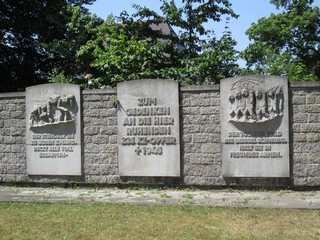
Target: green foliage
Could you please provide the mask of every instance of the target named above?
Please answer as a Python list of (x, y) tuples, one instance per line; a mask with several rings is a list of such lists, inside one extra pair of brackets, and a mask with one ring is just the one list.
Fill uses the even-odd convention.
[(282, 7), (287, 9), (289, 10), (295, 6), (299, 5), (304, 6), (307, 4), (307, 5), (311, 5), (314, 1), (315, 0), (270, 0), (270, 2), (276, 6), (278, 8)]
[[(91, 54), (93, 59), (91, 67), (103, 74), (96, 75), (92, 74), (95, 76), (91, 83), (94, 87), (109, 86), (113, 87), (119, 82), (127, 80), (131, 80), (145, 78), (158, 78), (160, 75), (160, 70), (165, 66), (170, 65), (170, 58), (169, 54), (164, 54), (171, 43), (167, 41), (152, 41), (152, 38), (148, 38), (147, 31), (143, 31), (145, 23), (132, 21), (126, 20), (127, 24), (123, 25), (115, 23), (115, 19), (111, 16), (109, 16), (106, 22), (100, 25), (97, 29), (95, 39), (88, 41), (85, 45), (81, 46), (78, 56), (80, 57)], [(151, 30), (148, 31), (152, 34)]]
[[(96, 36), (96, 28), (104, 22), (95, 16), (87, 13), (88, 12), (83, 13), (83, 9), (78, 6), (74, 7), (68, 4), (67, 12), (70, 16), (70, 21), (66, 25), (65, 35), (67, 39), (56, 40), (47, 47), (50, 49), (56, 62), (54, 70), (54, 74), (59, 76), (65, 75), (69, 82), (75, 83), (86, 86), (91, 74), (89, 73), (95, 73), (95, 69), (91, 68), (90, 65), (93, 60), (93, 56), (90, 54), (83, 54), (81, 57), (77, 54), (81, 47)], [(49, 81), (54, 82), (59, 81), (59, 78), (54, 78)]]
[[(235, 49), (236, 43), (227, 27), (221, 39), (215, 37), (213, 30), (206, 27), (210, 23), (222, 21), (223, 17), (237, 17), (228, 0), (182, 0), (182, 4), (179, 8), (173, 0), (161, 0), (161, 14), (133, 3), (136, 13), (130, 16), (125, 11), (121, 13), (122, 23), (117, 23), (112, 15), (104, 21), (89, 13), (83, 4), (90, 4), (95, 0), (67, 0), (49, 1), (31, 0), (29, 1), (1, 1), (0, 6), (0, 21), (1, 25), (0, 46), (0, 76), (2, 80), (0, 84), (0, 91), (15, 91), (32, 85), (49, 82), (75, 83), (87, 88), (97, 88), (114, 87), (118, 82), (146, 78), (161, 78), (178, 80), (183, 84), (209, 84), (218, 83), (220, 79), (240, 74), (260, 74), (287, 75), (291, 81), (315, 81), (320, 79), (320, 7), (313, 7), (313, 0), (270, 0), (276, 7), (285, 10), (280, 14), (272, 14), (267, 18), (261, 18), (248, 29), (247, 33), (253, 42), (240, 56), (247, 61), (247, 69), (240, 70), (236, 62), (240, 55)], [(167, 23), (179, 29), (178, 36), (173, 31), (169, 34), (151, 28), (161, 23)]]
[(311, 7), (312, 1), (303, 0), (305, 1), (272, 1), (279, 7), (285, 7), (285, 12), (276, 15), (271, 13), (271, 17), (259, 19), (257, 23), (252, 24), (247, 33), (250, 39), (254, 41), (242, 54), (248, 65), (254, 72), (266, 74), (287, 75), (289, 80), (300, 81), (320, 80), (320, 11), (318, 7)]
[[(121, 12), (122, 24), (116, 23), (115, 18), (110, 16), (104, 21), (89, 13), (83, 4), (89, 4), (94, 0), (58, 0), (53, 3), (49, 1), (31, 0), (27, 2), (1, 2), (1, 22), (3, 26), (1, 38), (1, 80), (0, 91), (14, 91), (18, 88), (23, 88), (31, 85), (49, 82), (72, 83), (80, 84), (83, 88), (99, 88), (114, 87), (119, 82), (130, 80), (148, 78), (161, 78), (178, 80), (185, 84), (206, 84), (217, 83), (221, 78), (233, 76), (239, 69), (236, 63), (237, 53), (234, 48), (236, 44), (228, 31), (219, 39), (212, 37), (208, 40), (202, 39), (209, 35), (214, 36), (213, 31), (204, 26), (209, 21), (221, 21), (223, 15), (236, 17), (228, 0), (213, 1), (183, 0), (183, 7), (177, 8), (174, 1), (162, 0), (162, 16), (147, 8), (134, 4), (137, 13), (130, 16), (125, 12)], [(174, 33), (169, 26), (169, 32), (151, 29), (162, 23), (168, 23), (181, 29), (179, 36)]]
[(23, 89), (28, 86), (47, 82), (50, 74), (54, 68), (58, 69), (63, 67), (66, 74), (77, 64), (74, 57), (75, 49), (74, 44), (79, 42), (79, 35), (73, 35), (68, 33), (67, 28), (67, 23), (71, 21), (72, 13), (71, 9), (79, 8), (82, 15), (88, 14), (87, 10), (81, 6), (84, 4), (92, 3), (94, 0), (59, 0), (55, 1), (43, 0), (30, 0), (28, 1), (1, 1), (0, 6), (0, 23), (1, 27), (0, 42), (0, 74), (1, 80), (0, 87), (0, 91), (15, 91), (19, 88)]
[(115, 108), (119, 107), (120, 103), (120, 102), (117, 98), (113, 98), (112, 100), (112, 104), (114, 108)]
[(234, 76), (238, 70), (238, 66), (236, 62), (238, 52), (234, 48), (236, 44), (235, 40), (233, 40), (229, 32), (226, 32), (220, 40), (213, 39), (207, 44), (203, 48), (203, 52), (197, 56), (193, 58), (188, 59), (184, 59), (182, 62), (184, 66), (183, 71), (185, 75), (185, 82), (192, 84), (206, 84), (219, 83), (219, 80), (227, 77)]
[(179, 36), (180, 43), (188, 54), (194, 55), (202, 50), (202, 45), (207, 43), (200, 37), (207, 36), (213, 32), (212, 29), (207, 29), (204, 25), (210, 21), (218, 22), (222, 20), (222, 15), (229, 15), (232, 17), (238, 17), (231, 8), (229, 1), (203, 0), (183, 0), (182, 3), (183, 3), (182, 7), (178, 8), (174, 0), (161, 0), (163, 4), (161, 8), (162, 9), (165, 21), (169, 23), (170, 25), (175, 26), (181, 29)]
[(71, 78), (66, 76), (64, 72), (65, 71), (63, 71), (59, 73), (58, 74), (57, 70), (53, 70), (53, 72), (51, 76), (51, 80), (50, 78), (49, 82), (54, 83), (71, 83), (73, 82), (73, 78), (72, 80)]
[[(221, 20), (221, 14), (226, 14), (235, 15), (230, 8), (228, 1), (224, 1), (216, 8), (210, 10), (205, 3), (198, 4), (192, 11), (193, 16), (200, 15), (196, 22), (197, 26), (191, 27), (191, 23), (185, 18), (186, 8), (188, 4), (189, 8), (193, 1), (187, 1), (185, 6), (179, 10), (176, 7), (174, 1), (169, 2), (163, 1), (162, 11), (164, 16), (160, 16), (156, 13), (148, 8), (137, 5), (133, 5), (137, 12), (130, 17), (125, 11), (121, 13), (122, 23), (116, 23), (114, 16), (109, 16), (105, 22), (96, 28), (95, 37), (79, 48), (81, 49), (77, 53), (79, 57), (91, 55), (92, 60), (90, 67), (96, 70), (96, 73), (89, 72), (91, 76), (90, 83), (87, 87), (97, 88), (106, 87), (114, 87), (119, 82), (130, 80), (148, 78), (155, 78), (174, 79), (180, 81), (185, 84), (208, 84), (217, 83), (219, 79), (232, 76), (237, 72), (238, 66), (236, 63), (237, 57), (237, 53), (235, 49), (236, 42), (233, 40), (229, 31), (225, 32), (221, 39), (212, 38), (210, 40), (200, 40), (200, 37), (205, 34), (209, 34), (210, 30), (204, 29), (203, 24), (208, 21), (207, 16), (212, 20), (218, 21)], [(150, 26), (165, 22), (181, 27), (184, 26), (184, 32), (179, 37), (174, 33), (169, 34), (161, 31), (152, 30)], [(190, 34), (195, 37), (192, 43), (185, 36)], [(201, 11), (206, 11), (205, 16), (201, 15)], [(174, 17), (175, 13), (179, 15), (179, 18)], [(178, 12), (184, 12), (181, 16)], [(215, 5), (210, 1), (211, 6)], [(174, 10), (168, 10), (169, 7)], [(225, 7), (220, 6), (222, 3)]]

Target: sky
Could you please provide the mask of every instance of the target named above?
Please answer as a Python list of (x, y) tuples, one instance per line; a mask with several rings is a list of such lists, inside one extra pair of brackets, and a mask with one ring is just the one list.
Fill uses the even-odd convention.
[[(270, 0), (229, 0), (235, 13), (239, 15), (238, 19), (231, 19), (229, 24), (229, 28), (232, 33), (232, 37), (237, 41), (236, 49), (240, 51), (244, 50), (248, 46), (250, 42), (247, 35), (245, 34), (246, 30), (250, 27), (253, 22), (257, 22), (258, 18), (267, 17), (272, 13), (280, 13), (273, 4), (270, 4)], [(95, 13), (99, 17), (105, 20), (108, 15), (112, 14), (115, 16), (119, 16), (122, 11), (125, 10), (130, 14), (136, 12), (132, 7), (133, 3), (137, 4), (141, 6), (145, 6), (157, 12), (160, 12), (160, 0), (96, 0), (93, 5), (87, 6), (91, 13)], [(214, 30), (217, 37), (220, 37), (223, 31), (225, 26), (225, 22), (217, 23), (213, 22), (208, 28)], [(315, 0), (314, 5), (320, 6), (320, 0)], [(176, 0), (177, 4), (182, 1)]]

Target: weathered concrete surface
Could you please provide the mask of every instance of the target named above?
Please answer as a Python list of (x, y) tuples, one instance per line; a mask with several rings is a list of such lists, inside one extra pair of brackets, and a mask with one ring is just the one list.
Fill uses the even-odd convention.
[(81, 137), (81, 109), (80, 86), (75, 84), (43, 84), (26, 88), (26, 149), (27, 171), (27, 175), (38, 175), (79, 176), (82, 174), (81, 157), (82, 142)]
[(220, 102), (221, 114), (220, 118), (221, 122), (221, 142), (222, 150), (221, 154), (222, 168), (222, 175), (225, 177), (245, 177), (286, 178), (290, 177), (289, 136), (288, 83), (287, 79), (283, 77), (269, 76), (240, 76), (221, 80), (220, 86), (221, 95)]
[(277, 208), (300, 209), (320, 209), (320, 191), (293, 191), (289, 190), (271, 191), (262, 191), (234, 190), (230, 189), (226, 190), (176, 190), (168, 189), (164, 190), (154, 189), (144, 189), (144, 188), (133, 190), (129, 189), (107, 188), (97, 189), (99, 188), (83, 188), (79, 189), (63, 188), (36, 188), (6, 187), (2, 186), (0, 189), (0, 202), (36, 202), (59, 203), (67, 202), (78, 203), (90, 203), (94, 202), (115, 203), (147, 204), (164, 205), (210, 206), (215, 207), (232, 207)]
[(177, 81), (159, 79), (155, 80), (147, 79), (141, 80), (122, 82), (117, 85), (117, 97), (119, 102), (118, 113), (118, 126), (119, 176), (164, 177), (180, 177), (180, 162), (179, 109), (179, 85)]

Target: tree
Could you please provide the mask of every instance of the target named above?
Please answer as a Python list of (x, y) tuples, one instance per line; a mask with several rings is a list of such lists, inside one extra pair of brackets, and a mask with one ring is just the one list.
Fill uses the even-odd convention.
[(85, 55), (91, 55), (93, 59), (90, 66), (97, 71), (96, 73), (90, 72), (87, 87), (101, 88), (102, 87), (114, 87), (119, 82), (129, 80), (144, 78), (162, 78), (161, 70), (167, 66), (171, 66), (173, 62), (173, 47), (172, 43), (164, 33), (160, 31), (155, 31), (150, 28), (150, 24), (155, 23), (149, 21), (135, 20), (124, 12), (121, 15), (122, 19), (122, 23), (116, 23), (115, 19), (112, 15), (107, 18), (106, 22), (100, 25), (95, 31), (96, 37), (82, 46), (78, 52), (80, 58)]
[[(236, 16), (231, 9), (231, 4), (227, 1), (181, 1), (186, 5), (177, 9), (175, 2), (162, 0), (163, 4), (161, 8), (163, 13), (159, 15), (155, 12), (145, 7), (134, 5), (137, 12), (130, 17), (125, 11), (121, 15), (123, 24), (116, 24), (111, 16), (104, 25), (100, 27), (95, 40), (87, 42), (81, 49), (78, 55), (93, 53), (94, 60), (91, 66), (103, 74), (97, 75), (91, 74), (91, 87), (98, 87), (115, 86), (117, 82), (141, 78), (162, 78), (178, 80), (185, 84), (205, 84), (217, 83), (221, 78), (233, 76), (239, 67), (236, 63), (237, 52), (234, 48), (237, 43), (231, 38), (231, 33), (227, 28), (221, 39), (214, 38), (211, 30), (205, 28), (204, 24), (209, 20), (220, 21), (223, 14)], [(181, 32), (178, 37), (175, 33), (165, 34), (160, 31), (155, 31), (150, 28), (153, 24), (159, 24), (164, 22), (180, 28)], [(201, 37), (212, 34), (210, 38), (205, 40)]]
[(207, 36), (214, 31), (211, 29), (207, 29), (204, 25), (210, 21), (219, 22), (222, 20), (222, 15), (229, 15), (232, 17), (238, 17), (231, 8), (231, 5), (228, 0), (182, 0), (182, 7), (178, 8), (174, 0), (162, 0), (162, 5), (161, 9), (164, 17), (164, 21), (169, 23), (171, 25), (180, 28), (181, 30), (179, 37), (180, 42), (188, 54), (194, 55), (202, 50), (201, 46), (206, 45), (206, 41), (202, 39), (203, 36)]
[(96, 17), (96, 15), (92, 15), (79, 6), (68, 5), (67, 12), (70, 16), (69, 20), (66, 24), (64, 38), (55, 40), (47, 44), (46, 49), (50, 50), (51, 57), (54, 64), (50, 77), (49, 75), (50, 82), (61, 82), (74, 83), (82, 85), (86, 85), (87, 75), (89, 73), (96, 73), (97, 70), (91, 67), (91, 62), (95, 60), (92, 54), (87, 54), (77, 55), (81, 47), (91, 40), (95, 38), (98, 27), (103, 23), (102, 19)]
[(33, 85), (47, 82), (51, 73), (54, 68), (60, 68), (64, 66), (68, 69), (73, 62), (69, 61), (74, 51), (67, 51), (74, 47), (73, 43), (78, 41), (79, 35), (75, 36), (71, 34), (67, 35), (67, 23), (71, 21), (73, 14), (72, 8), (78, 7), (82, 15), (88, 14), (86, 9), (81, 5), (91, 3), (95, 0), (41, 0), (13, 1), (5, 0), (0, 2), (0, 27), (1, 31), (0, 38), (0, 75), (1, 79), (0, 88), (0, 92), (9, 91), (15, 91)]
[(207, 84), (218, 83), (221, 78), (234, 76), (239, 67), (236, 63), (238, 53), (235, 49), (236, 42), (233, 38), (227, 26), (222, 38), (218, 39), (215, 35), (213, 30), (207, 27), (210, 23), (222, 21), (224, 14), (228, 20), (232, 17), (238, 17), (232, 9), (229, 1), (201, 0), (182, 0), (182, 6), (178, 8), (174, 0), (162, 0), (162, 9), (164, 20), (173, 26), (179, 28), (180, 32), (178, 38), (178, 43), (183, 46), (184, 51), (182, 52), (179, 65), (173, 69), (168, 69), (169, 76), (186, 84)]
[(237, 59), (238, 51), (235, 50), (236, 41), (232, 37), (230, 31), (225, 31), (223, 35), (220, 39), (213, 38), (207, 43), (202, 46), (202, 52), (193, 57), (188, 56), (181, 59), (180, 66), (167, 69), (165, 70), (167, 71), (164, 75), (170, 78), (176, 79), (185, 84), (212, 84), (219, 83), (220, 79), (230, 77), (236, 75), (240, 70), (238, 64), (236, 63)]
[(274, 0), (270, 1), (279, 8), (282, 7), (286, 10), (280, 14), (271, 14), (271, 17), (258, 19), (258, 23), (253, 23), (247, 31), (249, 38), (255, 41), (242, 53), (245, 59), (249, 68), (253, 69), (254, 72), (268, 74), (287, 75), (290, 80), (320, 80), (320, 11), (318, 7), (312, 7), (313, 0)]

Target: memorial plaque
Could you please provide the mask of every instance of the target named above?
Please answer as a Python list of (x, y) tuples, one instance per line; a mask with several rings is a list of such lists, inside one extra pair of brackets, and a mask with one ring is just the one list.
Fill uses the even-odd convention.
[(79, 85), (67, 84), (45, 84), (26, 88), (26, 140), (27, 162), (27, 173), (30, 175), (81, 175), (81, 135), (80, 104), (80, 89)]
[(120, 83), (117, 87), (117, 94), (119, 102), (118, 117), (118, 133), (119, 155), (119, 172), (120, 176), (180, 176), (180, 151), (179, 128), (179, 107), (178, 82), (166, 80), (137, 80)]
[(222, 80), (220, 85), (221, 99), (221, 133), (222, 155), (222, 173), (224, 177), (289, 177), (289, 125), (288, 102), (288, 84), (286, 78), (270, 76), (244, 76), (240, 77), (230, 78)]

